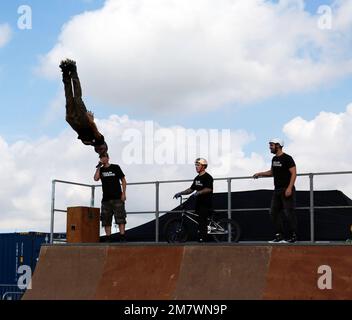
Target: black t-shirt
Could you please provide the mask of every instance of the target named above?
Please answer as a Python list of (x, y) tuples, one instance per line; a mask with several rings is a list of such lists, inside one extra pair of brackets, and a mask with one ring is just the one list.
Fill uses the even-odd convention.
[[(202, 176), (198, 175), (194, 180), (190, 188), (193, 190), (199, 191), (204, 189), (205, 188), (209, 188), (213, 190), (213, 179), (211, 175), (206, 172)], [(197, 196), (196, 201), (196, 207), (204, 207), (211, 208), (212, 206), (212, 192), (206, 194)]]
[(271, 167), (274, 179), (274, 183), (275, 189), (285, 188), (289, 185), (291, 177), (291, 173), (289, 169), (296, 166), (294, 161), (292, 157), (289, 155), (284, 153), (280, 156), (274, 156), (272, 160), (272, 167)]
[(121, 169), (119, 165), (111, 164), (108, 168), (102, 167), (100, 169), (100, 176), (102, 183), (103, 196), (102, 201), (106, 201), (110, 200), (121, 199), (122, 190), (121, 189), (120, 180), (125, 176)]

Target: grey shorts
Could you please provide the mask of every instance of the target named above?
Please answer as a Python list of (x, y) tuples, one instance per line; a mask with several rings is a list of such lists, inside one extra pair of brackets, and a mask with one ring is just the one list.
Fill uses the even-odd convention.
[(116, 225), (117, 224), (126, 224), (126, 216), (125, 205), (124, 201), (120, 200), (110, 200), (106, 201), (102, 201), (101, 212), (101, 219), (102, 225), (103, 227), (107, 226), (111, 226), (112, 222), (112, 217), (114, 216)]

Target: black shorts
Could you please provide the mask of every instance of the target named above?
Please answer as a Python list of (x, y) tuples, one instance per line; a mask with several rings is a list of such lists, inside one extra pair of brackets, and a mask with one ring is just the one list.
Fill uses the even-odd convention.
[(107, 226), (111, 226), (112, 222), (112, 217), (114, 216), (116, 225), (117, 224), (126, 224), (126, 219), (125, 202), (121, 200), (118, 199), (114, 200), (102, 201), (101, 212), (101, 217), (102, 225), (103, 227)]

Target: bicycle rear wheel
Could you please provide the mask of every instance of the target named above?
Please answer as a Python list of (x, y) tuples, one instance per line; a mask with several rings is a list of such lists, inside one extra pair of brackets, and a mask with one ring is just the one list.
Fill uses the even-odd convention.
[(231, 242), (238, 242), (240, 237), (241, 230), (239, 225), (236, 221), (231, 219), (224, 218), (217, 221), (216, 220), (216, 224), (218, 224), (219, 228), (221, 231), (221, 233), (215, 234), (213, 234), (213, 237), (216, 242), (228, 242), (229, 228), (230, 225), (231, 229)]
[(187, 240), (188, 236), (188, 230), (182, 218), (171, 218), (166, 224), (164, 228), (164, 232), (167, 242), (172, 243), (179, 243), (184, 242)]

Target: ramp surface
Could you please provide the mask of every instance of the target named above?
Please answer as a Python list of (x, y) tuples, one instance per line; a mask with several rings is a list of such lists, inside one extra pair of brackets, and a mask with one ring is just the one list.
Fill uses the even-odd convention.
[(32, 289), (26, 292), (23, 299), (30, 300), (36, 299), (97, 300), (169, 300), (174, 299), (191, 300), (278, 299), (352, 299), (352, 246), (344, 245), (212, 245), (147, 245), (143, 244), (111, 245), (100, 244), (96, 245), (58, 245), (42, 247), (38, 263), (32, 279)]

